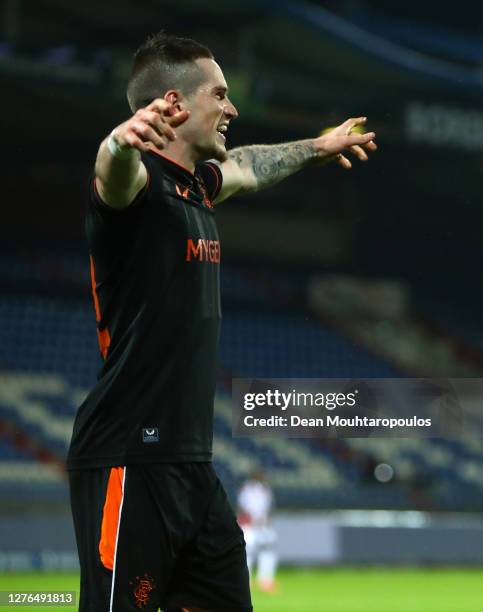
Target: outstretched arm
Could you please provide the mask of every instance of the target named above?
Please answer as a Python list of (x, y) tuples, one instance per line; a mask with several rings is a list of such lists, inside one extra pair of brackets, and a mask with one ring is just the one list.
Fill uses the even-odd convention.
[(151, 143), (159, 149), (163, 149), (171, 141), (175, 140), (175, 128), (188, 118), (188, 111), (177, 111), (170, 103), (163, 99), (155, 99), (151, 104), (139, 110), (129, 119), (115, 128), (112, 134), (101, 143), (96, 160), (95, 171), (95, 178), (97, 190), (102, 200), (112, 208), (119, 209), (125, 208), (131, 204), (139, 192), (145, 185), (147, 181), (147, 171), (141, 160), (140, 152), (149, 150)]
[(334, 160), (348, 170), (353, 165), (342, 152), (350, 151), (363, 161), (368, 159), (366, 151), (373, 151), (378, 148), (373, 141), (375, 132), (364, 134), (352, 132), (354, 128), (365, 123), (366, 117), (350, 119), (328, 132), (314, 139), (310, 139), (276, 145), (255, 145), (237, 148), (229, 151), (227, 160), (219, 165), (223, 175), (223, 186), (216, 200), (217, 204), (231, 195), (253, 192), (275, 184), (306, 166), (313, 164), (323, 164)]

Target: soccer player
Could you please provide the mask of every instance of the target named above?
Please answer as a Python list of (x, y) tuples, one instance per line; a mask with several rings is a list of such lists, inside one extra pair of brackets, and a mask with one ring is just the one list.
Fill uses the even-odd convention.
[(278, 561), (276, 549), (277, 535), (271, 524), (271, 516), (274, 504), (274, 499), (272, 491), (262, 471), (256, 469), (249, 479), (243, 484), (238, 493), (238, 508), (239, 512), (238, 521), (243, 531), (246, 544), (247, 562), (250, 575), (254, 577), (256, 568), (256, 582), (262, 591), (271, 592), (275, 590), (275, 577)]
[(343, 152), (350, 151), (363, 161), (374, 148), (374, 133), (350, 133), (354, 127), (364, 123), (364, 118), (350, 119), (322, 137), (278, 145), (241, 147), (227, 152), (225, 144), (230, 122), (237, 117), (223, 73), (208, 49), (194, 41), (160, 33), (149, 39), (136, 53), (126, 93), (133, 115), (102, 141), (98, 152), (87, 204), (86, 228), (99, 344), (104, 363), (97, 383), (77, 412), (68, 459), (71, 500), (81, 571), (80, 612), (207, 610), (211, 612), (244, 612), (252, 609), (243, 535), (212, 466), (212, 430), (216, 361), (220, 320), (219, 271), (221, 252), (213, 206), (230, 196), (266, 188), (308, 165), (335, 160), (345, 167), (352, 165)]

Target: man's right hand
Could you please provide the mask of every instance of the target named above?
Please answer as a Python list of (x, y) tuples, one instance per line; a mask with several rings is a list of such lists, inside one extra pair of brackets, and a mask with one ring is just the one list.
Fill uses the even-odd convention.
[(132, 148), (142, 151), (147, 151), (152, 144), (158, 149), (164, 149), (169, 142), (176, 139), (175, 128), (187, 120), (189, 116), (189, 111), (177, 111), (175, 107), (164, 99), (157, 98), (146, 107), (140, 109), (128, 120), (116, 127), (113, 132), (114, 139), (121, 149)]
[[(137, 151), (141, 152), (146, 151), (153, 147), (158, 150), (164, 149), (170, 142), (176, 139), (175, 128), (187, 120), (189, 116), (189, 111), (179, 111), (171, 104), (163, 99), (155, 99), (152, 103), (136, 112), (132, 117), (114, 129), (111, 137), (105, 139), (101, 145), (97, 157), (95, 171), (96, 188), (102, 200), (109, 206), (116, 209), (123, 209), (130, 205), (147, 183), (147, 171)], [(121, 155), (117, 157), (110, 149), (107, 141), (112, 138)], [(122, 155), (130, 150), (134, 155)]]

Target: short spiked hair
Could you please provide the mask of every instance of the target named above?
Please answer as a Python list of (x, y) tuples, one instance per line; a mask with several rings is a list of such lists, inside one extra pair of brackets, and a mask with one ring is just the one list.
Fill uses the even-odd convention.
[(194, 63), (196, 59), (203, 58), (213, 59), (213, 54), (207, 47), (191, 39), (178, 37), (161, 31), (149, 37), (146, 41), (135, 53), (133, 65), (127, 88), (127, 96), (130, 107), (133, 113), (152, 102), (155, 98), (164, 96), (165, 92), (171, 89), (178, 89), (187, 96), (194, 92), (203, 81), (204, 75), (200, 68)]

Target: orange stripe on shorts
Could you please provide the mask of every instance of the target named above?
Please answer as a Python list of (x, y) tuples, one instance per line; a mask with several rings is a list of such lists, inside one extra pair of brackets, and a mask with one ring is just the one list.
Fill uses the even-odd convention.
[(124, 467), (112, 467), (110, 473), (107, 488), (101, 527), (101, 536), (99, 546), (100, 559), (105, 568), (113, 571), (118, 528), (119, 524), (119, 517), (123, 496), (123, 489)]

